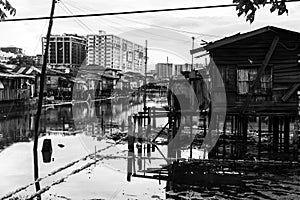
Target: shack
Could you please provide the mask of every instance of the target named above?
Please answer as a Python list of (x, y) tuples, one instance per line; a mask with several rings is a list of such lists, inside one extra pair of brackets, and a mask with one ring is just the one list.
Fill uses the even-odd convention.
[[(245, 158), (245, 155), (254, 154), (260, 159), (266, 152), (268, 159), (298, 160), (298, 124), (299, 107), (300, 65), (299, 59), (300, 53), (300, 33), (272, 26), (268, 26), (253, 31), (242, 34), (238, 34), (209, 43), (202, 47), (192, 50), (190, 54), (197, 54), (202, 52), (203, 55), (209, 54), (210, 58), (209, 68), (212, 81), (212, 101), (216, 101), (212, 110), (218, 110), (222, 103), (218, 104), (218, 97), (221, 87), (225, 88), (227, 104), (226, 103), (227, 112), (226, 121), (223, 127), (221, 141), (223, 148), (221, 157), (226, 158), (226, 156), (237, 158)], [(218, 156), (218, 150), (219, 146), (217, 145), (213, 154)], [(229, 152), (227, 150), (228, 146), (234, 145)], [(291, 159), (289, 152), (294, 154)], [(234, 135), (238, 137), (230, 138)], [(266, 142), (264, 147), (263, 141)]]

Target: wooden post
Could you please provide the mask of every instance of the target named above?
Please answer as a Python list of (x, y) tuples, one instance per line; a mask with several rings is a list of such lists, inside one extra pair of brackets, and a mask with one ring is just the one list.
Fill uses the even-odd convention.
[[(168, 156), (166, 157), (171, 158), (173, 158), (173, 147), (172, 143), (173, 145), (172, 141), (173, 137), (172, 132), (173, 121), (173, 117), (170, 112), (170, 115), (168, 117), (169, 126), (168, 135), (168, 150), (167, 154)], [(169, 162), (168, 160), (168, 165), (171, 164), (170, 160)]]
[(235, 148), (235, 153), (237, 158), (239, 157), (240, 141), (240, 116), (238, 115), (235, 116), (236, 124), (236, 129), (235, 137), (236, 139), (235, 146), (236, 150)]
[(250, 116), (243, 116), (243, 126), (242, 124), (243, 130), (242, 129), (243, 133), (243, 154), (244, 156), (247, 152), (247, 144), (248, 128), (248, 117)]
[[(231, 138), (234, 134), (234, 117), (232, 114), (231, 119)], [(234, 152), (234, 148), (233, 150), (234, 144), (231, 142), (230, 141), (231, 153), (230, 157), (233, 158)]]
[(151, 146), (149, 142), (151, 140), (150, 136), (151, 138), (150, 133), (151, 135), (151, 110), (149, 106), (148, 111), (148, 122), (146, 131), (148, 132), (146, 132), (147, 136), (147, 153), (148, 155), (151, 151)]
[(153, 111), (153, 121), (152, 119), (153, 123), (153, 127), (155, 130), (156, 126), (156, 108), (154, 107), (152, 107)]
[(283, 147), (282, 143), (283, 145), (283, 117), (280, 117), (279, 120), (279, 127), (280, 125), (279, 130), (279, 152), (282, 152)]
[(95, 136), (95, 125), (93, 121), (92, 126), (92, 135)]
[[(136, 113), (133, 117), (134, 121), (132, 134), (133, 140), (133, 145), (136, 140), (136, 133), (135, 135), (137, 124), (137, 116)], [(136, 172), (135, 163), (135, 154), (133, 154), (133, 174), (137, 173)], [(134, 146), (133, 148), (135, 148)]]
[(258, 160), (262, 159), (261, 158), (261, 138), (262, 134), (261, 125), (261, 116), (259, 116), (258, 127)]
[(204, 128), (203, 136), (206, 137), (207, 133), (206, 119), (206, 115), (205, 114), (203, 121), (203, 130)]
[(106, 135), (105, 134), (105, 130), (104, 121), (104, 112), (102, 109), (101, 120), (102, 132), (102, 136)]
[(131, 180), (133, 165), (132, 167), (133, 163), (134, 149), (134, 141), (133, 132), (134, 130), (132, 128), (132, 117), (130, 116), (128, 116), (128, 154), (127, 171), (127, 181), (130, 182)]
[(299, 135), (299, 120), (297, 119), (295, 119), (294, 129), (293, 140), (293, 145), (294, 157), (294, 161), (298, 161), (298, 151)]
[(227, 119), (226, 121), (226, 115), (225, 117), (223, 127), (223, 160), (225, 158), (226, 154), (226, 139), (225, 141), (226, 133), (226, 123)]
[(142, 152), (142, 139), (143, 141), (142, 134), (142, 127), (143, 119), (141, 115), (139, 115), (138, 118), (138, 156), (141, 156)]
[(192, 131), (193, 131), (192, 128), (193, 130), (192, 121), (193, 116), (191, 112), (190, 119), (190, 142), (191, 140), (190, 147), (190, 159), (192, 159), (192, 154), (193, 142), (193, 138)]
[[(274, 116), (273, 119), (273, 153), (278, 153), (278, 149), (279, 135), (279, 120), (278, 116)], [(273, 154), (273, 157), (274, 155), (276, 159), (276, 155)]]
[(289, 149), (290, 137), (290, 118), (286, 116), (284, 118), (284, 151), (285, 153), (289, 153)]

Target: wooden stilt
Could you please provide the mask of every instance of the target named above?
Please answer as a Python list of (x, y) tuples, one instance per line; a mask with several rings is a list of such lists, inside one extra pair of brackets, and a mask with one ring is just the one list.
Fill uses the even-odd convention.
[(294, 161), (298, 161), (298, 151), (299, 135), (299, 120), (297, 119), (295, 119), (294, 129), (293, 140), (293, 147), (294, 157)]
[(142, 153), (142, 142), (143, 144), (142, 139), (143, 141), (142, 134), (142, 128), (143, 118), (140, 116), (142, 115), (138, 116), (138, 155), (139, 157)]
[(248, 130), (248, 116), (244, 116), (243, 119), (243, 155), (244, 155), (248, 152), (247, 147)]
[[(231, 119), (231, 138), (234, 134), (234, 117), (232, 114)], [(230, 158), (233, 158), (234, 154), (234, 143), (232, 142), (230, 143), (231, 153)]]
[(156, 108), (154, 107), (152, 107), (153, 117), (153, 121), (152, 119), (153, 123), (152, 121), (153, 125), (154, 130), (156, 127)]
[(284, 122), (284, 151), (285, 153), (289, 153), (289, 149), (290, 137), (290, 118), (286, 116), (285, 115)]
[[(278, 149), (279, 135), (279, 117), (275, 116), (273, 118), (273, 153), (278, 153)], [(274, 154), (275, 158), (277, 157)]]
[(282, 146), (283, 143), (283, 139), (282, 141), (283, 137), (283, 118), (281, 117), (279, 117), (279, 152), (282, 152), (283, 146), (282, 148), (283, 144)]
[(134, 130), (132, 128), (132, 118), (130, 115), (128, 118), (128, 152), (127, 169), (127, 181), (130, 182), (131, 180), (133, 165), (132, 167), (133, 163), (134, 149), (134, 141), (133, 132)]
[(226, 124), (227, 120), (226, 119), (226, 115), (225, 117), (223, 127), (223, 160), (225, 158), (226, 154), (226, 139), (225, 141), (226, 133)]
[(191, 113), (190, 118), (190, 142), (191, 140), (190, 147), (190, 159), (192, 159), (193, 155), (192, 157), (193, 152), (192, 154), (193, 143), (193, 139), (192, 130), (193, 132), (192, 119), (193, 117)]
[(261, 125), (261, 116), (259, 116), (258, 119), (259, 119), (258, 124), (258, 158), (260, 161), (261, 157), (261, 138), (262, 134)]

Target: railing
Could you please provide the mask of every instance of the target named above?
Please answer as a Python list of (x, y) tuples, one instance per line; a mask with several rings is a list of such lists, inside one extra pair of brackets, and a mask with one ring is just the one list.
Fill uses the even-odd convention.
[(19, 100), (24, 100), (29, 99), (30, 95), (30, 89), (3, 89), (5, 90), (0, 90), (0, 101)]

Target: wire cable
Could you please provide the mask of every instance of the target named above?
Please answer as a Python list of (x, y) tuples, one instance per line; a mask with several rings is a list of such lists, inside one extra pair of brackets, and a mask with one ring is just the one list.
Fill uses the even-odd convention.
[[(121, 15), (141, 14), (146, 13), (151, 13), (166, 12), (179, 11), (194, 10), (207, 9), (216, 8), (220, 8), (233, 7), (238, 5), (236, 4), (224, 4), (222, 5), (200, 6), (196, 7), (188, 7), (176, 8), (160, 9), (144, 10), (128, 11), (118, 12), (98, 13), (87, 14), (67, 15), (62, 15), (54, 16), (53, 19), (65, 19), (77, 17), (79, 18), (84, 17), (110, 16)], [(7, 22), (26, 21), (43, 20), (47, 20), (51, 18), (47, 16), (43, 16), (41, 17), (32, 17), (22, 18), (10, 19), (6, 19), (0, 22)], [(296, 0), (299, 1), (300, 1), (300, 0)]]
[[(75, 18), (75, 22), (84, 29), (88, 30), (90, 32), (95, 34), (95, 32), (83, 22), (79, 19)], [(73, 12), (66, 6), (62, 0), (59, 2), (63, 5), (61, 6), (68, 14), (68, 12), (73, 15)]]
[[(173, 38), (168, 35), (164, 35), (156, 33), (154, 33), (140, 29), (138, 29), (138, 31), (151, 35), (162, 38), (164, 41), (167, 37), (167, 39), (176, 41), (178, 42), (189, 43), (192, 41), (188, 40), (185, 40), (177, 38)], [(116, 28), (122, 26), (123, 24), (122, 22), (118, 23), (112, 20), (107, 19), (101, 23), (104, 23), (110, 27), (118, 31), (123, 32), (125, 32), (122, 29)], [(84, 12), (86, 11), (90, 11), (90, 10), (77, 7), (78, 6), (70, 5), (70, 4), (68, 5), (74, 8)], [(132, 34), (140, 37), (142, 35), (135, 32), (130, 33)], [(105, 21), (108, 21), (113, 24), (114, 24), (118, 25), (115, 27), (110, 25)], [(135, 27), (134, 29), (136, 29)]]
[[(140, 10), (132, 11), (110, 12), (106, 13), (99, 13), (85, 14), (69, 15), (65, 15), (53, 16), (53, 19), (64, 19), (78, 17), (84, 17), (109, 16), (122, 15), (141, 14), (148, 13), (169, 12), (177, 11), (198, 10), (205, 9), (220, 8), (235, 7), (239, 4), (221, 4), (219, 5), (202, 6), (174, 8), (160, 9)], [(47, 16), (42, 16), (44, 17), (29, 17), (25, 18), (7, 19), (0, 21), (3, 22), (7, 22), (26, 21), (43, 20), (47, 20), (51, 18)], [(293, 2), (299, 2), (300, 0), (286, 0), (286, 3)], [(265, 3), (270, 5), (270, 2)]]
[[(170, 30), (174, 31), (188, 34), (197, 35), (205, 37), (212, 37), (217, 38), (215, 37), (220, 37), (222, 36), (209, 34), (203, 33), (199, 33), (187, 31), (182, 30), (168, 27), (152, 24), (139, 21), (122, 17), (118, 16), (118, 18), (124, 21), (128, 21), (139, 24), (146, 25), (151, 27), (155, 27), (163, 29)], [(75, 4), (79, 4), (77, 2), (73, 1), (68, 1), (68, 4), (72, 7), (77, 9), (83, 11), (82, 7), (83, 9), (83, 6), (85, 11), (94, 12), (96, 12), (96, 10), (92, 8), (88, 7), (85, 5), (80, 5), (81, 8), (78, 7), (80, 6), (73, 5), (73, 3)], [(70, 2), (74, 2), (71, 4)]]

